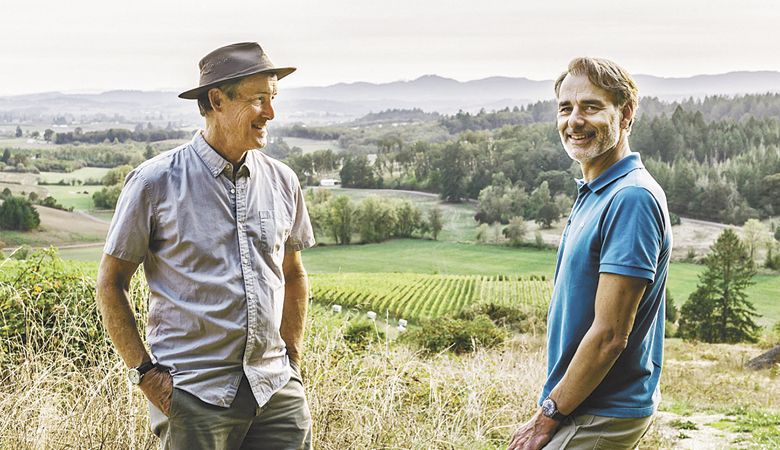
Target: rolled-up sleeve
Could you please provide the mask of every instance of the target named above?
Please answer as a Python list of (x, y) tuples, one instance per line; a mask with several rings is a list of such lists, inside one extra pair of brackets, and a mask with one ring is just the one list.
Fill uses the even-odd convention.
[(140, 264), (145, 259), (149, 246), (150, 238), (153, 228), (154, 214), (151, 191), (147, 182), (139, 172), (133, 171), (127, 176), (116, 206), (115, 212), (108, 233), (103, 251), (107, 254), (123, 260)]
[(293, 198), (295, 203), (295, 215), (292, 225), (290, 234), (285, 244), (285, 249), (289, 252), (302, 250), (306, 248), (312, 247), (315, 243), (314, 235), (309, 215), (306, 207), (303, 193), (299, 182), (295, 179), (292, 185), (294, 192)]
[(665, 222), (662, 210), (657, 201), (649, 191), (641, 187), (627, 187), (617, 193), (605, 213), (600, 234), (602, 244), (599, 269), (599, 273), (609, 273), (647, 279), (650, 283), (654, 282), (660, 252), (662, 248)]

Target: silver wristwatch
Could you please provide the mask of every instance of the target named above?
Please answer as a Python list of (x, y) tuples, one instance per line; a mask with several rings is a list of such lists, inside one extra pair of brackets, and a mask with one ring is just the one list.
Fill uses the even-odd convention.
[(152, 369), (158, 365), (150, 361), (146, 361), (137, 367), (128, 369), (127, 375), (130, 382), (135, 385), (139, 385), (144, 375)]
[(562, 422), (567, 416), (560, 413), (554, 400), (548, 397), (542, 402), (541, 406), (543, 415), (554, 420), (558, 422)]

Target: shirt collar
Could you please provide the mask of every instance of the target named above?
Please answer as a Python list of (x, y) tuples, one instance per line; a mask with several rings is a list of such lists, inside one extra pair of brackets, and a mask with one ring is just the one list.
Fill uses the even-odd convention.
[(611, 166), (605, 171), (593, 180), (586, 184), (583, 180), (577, 180), (580, 189), (585, 184), (593, 193), (602, 190), (615, 181), (634, 170), (645, 168), (638, 153), (632, 152)]
[[(213, 177), (218, 177), (223, 171), (227, 171), (232, 176), (233, 165), (225, 159), (215, 150), (208, 143), (202, 135), (202, 131), (198, 131), (191, 141), (191, 145), (204, 163), (207, 166)], [(239, 176), (246, 170), (247, 176), (251, 174), (250, 164), (249, 163), (253, 158), (252, 151), (248, 151), (246, 155), (243, 163), (239, 169)]]

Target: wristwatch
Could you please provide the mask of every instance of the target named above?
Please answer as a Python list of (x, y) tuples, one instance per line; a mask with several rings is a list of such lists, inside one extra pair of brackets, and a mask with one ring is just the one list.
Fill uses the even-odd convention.
[(135, 385), (139, 385), (144, 375), (152, 369), (158, 365), (150, 361), (146, 361), (137, 367), (129, 369), (127, 373), (128, 378), (131, 383)]
[(541, 405), (543, 415), (554, 420), (558, 422), (561, 422), (568, 417), (560, 413), (554, 400), (548, 397), (544, 399)]

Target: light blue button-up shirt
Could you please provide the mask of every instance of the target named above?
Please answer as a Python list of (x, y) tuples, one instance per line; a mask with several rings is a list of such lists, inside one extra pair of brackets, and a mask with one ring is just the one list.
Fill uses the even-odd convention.
[(279, 333), (284, 301), (284, 280), (282, 265), (285, 251), (297, 251), (314, 245), (313, 233), (298, 179), (290, 168), (256, 150), (250, 151), (234, 176), (232, 165), (221, 157), (198, 132), (191, 142), (144, 162), (127, 176), (108, 235), (104, 252), (120, 259), (142, 264), (150, 290), (148, 309), (147, 337), (154, 360), (171, 371), (175, 387), (187, 391), (208, 403), (225, 407), (232, 403), (242, 376), (246, 374), (259, 405), (265, 404), (275, 392), (289, 381), (290, 371), (285, 344)]

